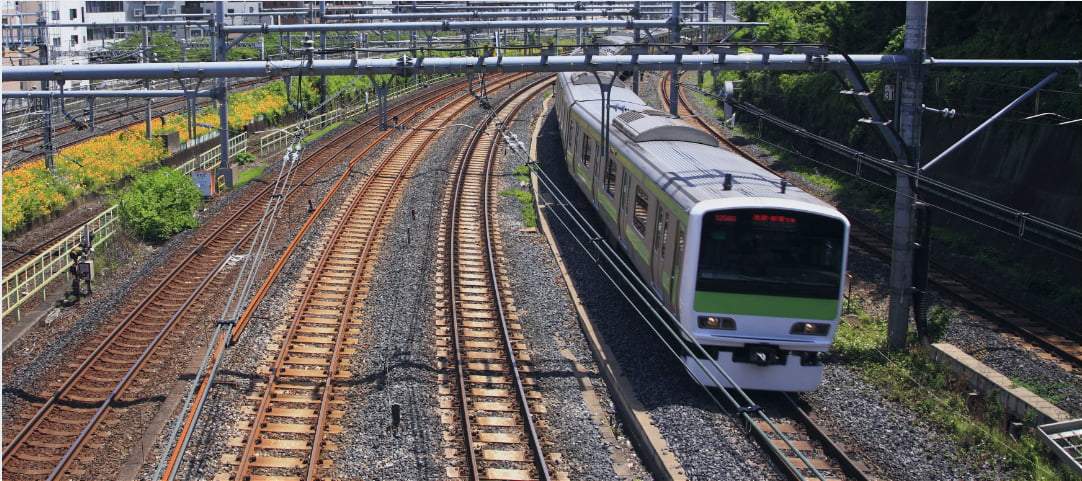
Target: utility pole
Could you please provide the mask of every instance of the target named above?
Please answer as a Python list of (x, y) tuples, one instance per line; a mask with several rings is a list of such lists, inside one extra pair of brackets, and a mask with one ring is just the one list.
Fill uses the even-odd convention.
[[(233, 183), (233, 174), (230, 163), (228, 115), (227, 78), (219, 76), (216, 80), (216, 88), (219, 99), (220, 143), (220, 164), (215, 178), (223, 174), (226, 178), (225, 185), (231, 187)], [(216, 35), (215, 55), (213, 59), (217, 62), (226, 62), (226, 54), (228, 47), (228, 39), (225, 29), (225, 9), (224, 2), (217, 2), (215, 11)]]
[[(42, 98), (41, 102), (43, 131), (43, 146), (45, 158), (45, 164), (47, 169), (52, 172), (56, 172), (54, 159), (52, 135), (52, 108), (51, 99), (47, 96)], [(48, 52), (46, 23), (44, 9), (39, 14), (37, 22), (38, 28), (38, 47), (39, 63), (42, 65), (47, 65), (49, 56)], [(44, 92), (49, 91), (49, 81), (43, 80), (40, 83), (40, 89)]]
[[(319, 87), (320, 89), (320, 114), (326, 113), (326, 108), (325, 103), (327, 99), (327, 75), (321, 75)], [(326, 59), (326, 37), (327, 33), (324, 31), (320, 33), (320, 46), (321, 52), (320, 59)], [(320, 1), (320, 23), (322, 24), (326, 23), (326, 1)]]
[[(142, 27), (142, 47), (140, 55), (140, 63), (150, 63), (151, 57), (148, 27)], [(148, 140), (152, 138), (152, 121), (151, 100), (149, 97), (145, 99), (145, 114), (146, 118), (145, 125), (145, 135)], [(150, 80), (144, 78), (144, 88), (150, 91)]]
[[(674, 65), (670, 73), (669, 109), (669, 113), (673, 115), (678, 115), (679, 66)], [(681, 42), (681, 37), (680, 2), (674, 1), (672, 4), (672, 11), (670, 19), (671, 26), (670, 29), (671, 34), (670, 43), (677, 44)], [(673, 47), (678, 56), (683, 51), (683, 47)]]
[[(890, 346), (897, 349), (904, 348), (907, 340), (909, 317), (913, 296), (913, 272), (916, 228), (914, 223), (916, 196), (913, 176), (900, 171), (896, 176), (896, 192), (890, 284), (890, 298), (887, 339)], [(902, 71), (900, 94), (900, 110), (898, 132), (904, 144), (905, 156), (898, 160), (915, 172), (919, 165), (924, 67), (922, 62), (926, 54), (927, 1), (908, 1), (906, 11), (906, 22), (903, 54), (909, 58), (909, 67)]]

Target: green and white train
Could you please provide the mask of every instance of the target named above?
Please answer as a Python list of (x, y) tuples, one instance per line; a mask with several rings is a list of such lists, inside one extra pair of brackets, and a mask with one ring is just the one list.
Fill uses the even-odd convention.
[[(678, 118), (652, 108), (619, 80), (606, 73), (575, 72), (558, 74), (555, 103), (569, 172), (597, 211), (612, 242), (621, 248), (658, 298), (676, 315), (688, 336), (684, 342), (697, 342), (742, 389), (805, 391), (817, 389), (823, 377), (819, 357), (830, 348), (841, 314), (850, 223), (836, 208), (783, 181), (780, 177), (724, 148), (712, 136)], [(599, 82), (612, 82), (607, 119), (610, 125), (607, 151), (602, 151), (602, 97)], [(683, 359), (691, 375), (701, 384), (716, 385), (693, 358)], [(721, 375), (715, 374), (722, 387), (733, 387)]]

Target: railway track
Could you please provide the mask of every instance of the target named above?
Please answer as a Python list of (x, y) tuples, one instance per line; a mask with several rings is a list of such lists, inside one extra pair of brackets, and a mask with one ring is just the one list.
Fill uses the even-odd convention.
[[(440, 406), (445, 429), (456, 436), (460, 444), (446, 451), (449, 465), (447, 476), (454, 479), (531, 480), (551, 480), (547, 456), (559, 458), (558, 454), (546, 453), (539, 436), (534, 414), (546, 412), (539, 392), (531, 388), (534, 384), (528, 365), (529, 357), (515, 313), (514, 303), (501, 272), (501, 240), (493, 223), (491, 171), (501, 144), (499, 127), (491, 121), (476, 131), (459, 163), (457, 179), (445, 202), (452, 207), (445, 213), (440, 264), (446, 265), (437, 282), (445, 299), (437, 301), (438, 354), (441, 364)], [(497, 108), (493, 117), (509, 116), (552, 81), (537, 82)]]
[[(242, 428), (247, 434), (232, 441), (239, 453), (226, 455), (222, 462), (236, 471), (221, 475), (220, 479), (312, 479), (322, 477), (335, 468), (326, 452), (336, 449), (331, 437), (345, 429), (341, 424), (344, 383), (349, 377), (348, 366), (363, 323), (362, 312), (384, 232), (404, 189), (405, 181), (430, 143), (456, 116), (474, 103), (473, 98), (463, 97), (442, 108), (445, 114), (432, 121), (434, 128), (422, 128), (396, 145), (361, 185), (352, 192), (347, 207), (341, 210), (319, 258), (310, 262), (292, 305), (297, 307), (282, 332), (281, 344), (266, 362), (268, 377), (248, 414), (251, 418)], [(496, 80), (494, 89), (514, 82), (517, 76)]]
[[(16, 416), (20, 423), (27, 422), (18, 433), (11, 436), (4, 450), (4, 477), (10, 479), (55, 479), (61, 477), (83, 478), (93, 471), (93, 455), (83, 451), (87, 448), (97, 451), (104, 443), (93, 441), (96, 429), (108, 421), (112, 424), (118, 407), (146, 401), (152, 395), (145, 390), (155, 383), (148, 380), (161, 364), (169, 364), (160, 355), (171, 352), (168, 344), (177, 342), (172, 333), (183, 332), (203, 312), (211, 292), (222, 289), (228, 279), (230, 253), (242, 251), (272, 196), (273, 184), (249, 194), (235, 214), (212, 221), (205, 238), (185, 257), (173, 263), (157, 285), (147, 286), (129, 297), (133, 300), (117, 310), (116, 320), (105, 324), (118, 326), (101, 340), (77, 355), (82, 363), (71, 373), (63, 375), (56, 391), (44, 391), (40, 397), (45, 400), (34, 412)], [(285, 197), (290, 197), (325, 167), (332, 166), (336, 155), (312, 155), (298, 167), (296, 178), (301, 179)], [(354, 127), (354, 132), (364, 132), (352, 142), (330, 144), (320, 152), (347, 150), (363, 136), (376, 131), (378, 127)], [(454, 85), (441, 90), (448, 96), (460, 88)]]
[[(762, 407), (771, 413), (775, 420), (773, 427), (763, 421), (757, 421), (757, 427), (768, 435), (770, 441), (778, 451), (770, 451), (780, 464), (791, 467), (796, 470), (787, 472), (790, 479), (798, 480), (811, 479), (867, 481), (871, 479), (868, 467), (850, 457), (845, 451), (850, 448), (841, 446), (831, 439), (831, 433), (817, 422), (801, 406), (789, 393), (761, 393)], [(777, 433), (784, 434), (785, 439), (781, 439)], [(796, 456), (797, 451), (803, 456)]]
[[(1015, 301), (981, 286), (981, 281), (970, 279), (947, 266), (933, 261), (933, 268), (929, 273), (929, 281), (944, 293), (964, 304), (967, 308), (1012, 333), (1015, 339), (1043, 358), (1055, 362), (1068, 372), (1082, 374), (1082, 336), (1061, 327), (1055, 322)], [(888, 235), (856, 218), (852, 218), (851, 241), (868, 252), (888, 262), (891, 257), (891, 241)], [(731, 150), (764, 167), (770, 169), (719, 132), (713, 124), (700, 116), (692, 109), (681, 88), (679, 103), (679, 115), (694, 123), (710, 133)], [(659, 88), (663, 99), (668, 91), (668, 78), (663, 76)]]

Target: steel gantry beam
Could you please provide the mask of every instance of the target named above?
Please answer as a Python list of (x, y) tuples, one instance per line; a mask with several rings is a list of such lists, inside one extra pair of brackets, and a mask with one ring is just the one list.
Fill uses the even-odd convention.
[[(55, 81), (78, 80), (243, 77), (269, 77), (285, 75), (435, 74), (466, 73), (606, 71), (666, 71), (677, 69), (804, 71), (843, 71), (850, 68), (850, 61), (862, 70), (886, 70), (901, 71), (912, 63), (905, 55), (849, 55), (848, 60), (840, 55), (809, 56), (802, 54), (694, 54), (672, 55), (658, 54), (654, 55), (577, 56), (509, 56), (434, 58), (348, 59), (316, 60), (244, 61), (131, 64), (51, 65), (8, 67), (4, 69), (4, 81)], [(1017, 67), (1021, 65), (1053, 69), (1082, 69), (1082, 60), (997, 60), (981, 64), (987, 67)], [(930, 67), (953, 66), (962, 61), (929, 59), (923, 64)]]
[[(282, 25), (226, 25), (221, 27), (226, 34), (245, 33), (307, 32), (341, 31), (438, 30), (461, 30), (465, 31), (544, 27), (545, 28), (580, 28), (661, 29), (673, 27), (673, 21), (669, 20), (515, 20), (473, 21), (432, 21), (357, 23), (300, 24)], [(748, 25), (754, 23), (748, 22), (732, 22), (733, 25)], [(767, 25), (761, 22), (756, 25)]]
[(352, 22), (369, 20), (406, 19), (410, 20), (429, 19), (453, 19), (509, 17), (520, 18), (528, 18), (532, 17), (541, 18), (566, 17), (582, 17), (629, 16), (633, 13), (625, 9), (623, 10), (590, 10), (578, 11), (570, 10), (548, 11), (533, 11), (481, 12), (477, 11), (469, 12), (443, 12), (421, 13), (371, 14), (329, 14), (322, 17), (328, 20), (346, 20)]

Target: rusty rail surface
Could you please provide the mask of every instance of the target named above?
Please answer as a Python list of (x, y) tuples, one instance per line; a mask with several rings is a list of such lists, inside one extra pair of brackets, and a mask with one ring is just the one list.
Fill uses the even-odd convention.
[[(544, 450), (532, 414), (546, 410), (529, 374), (527, 349), (514, 314), (513, 300), (505, 294), (507, 282), (500, 273), (501, 241), (490, 217), (494, 208), (489, 204), (492, 196), (491, 172), (501, 141), (500, 125), (491, 119), (483, 128), (477, 130), (462, 158), (453, 190), (449, 192), (450, 211), (445, 218), (445, 279), (447, 300), (438, 305), (447, 316), (437, 319), (438, 335), (445, 340), (439, 354), (443, 363), (455, 365), (440, 376), (444, 386), (441, 399), (445, 422), (457, 418), (461, 450), (450, 450), (448, 457), (457, 458), (466, 465), (448, 467), (448, 476), (474, 480), (485, 479), (506, 480), (551, 479)], [(538, 81), (496, 109), (492, 117), (511, 116), (536, 94), (551, 83), (550, 79)]]

